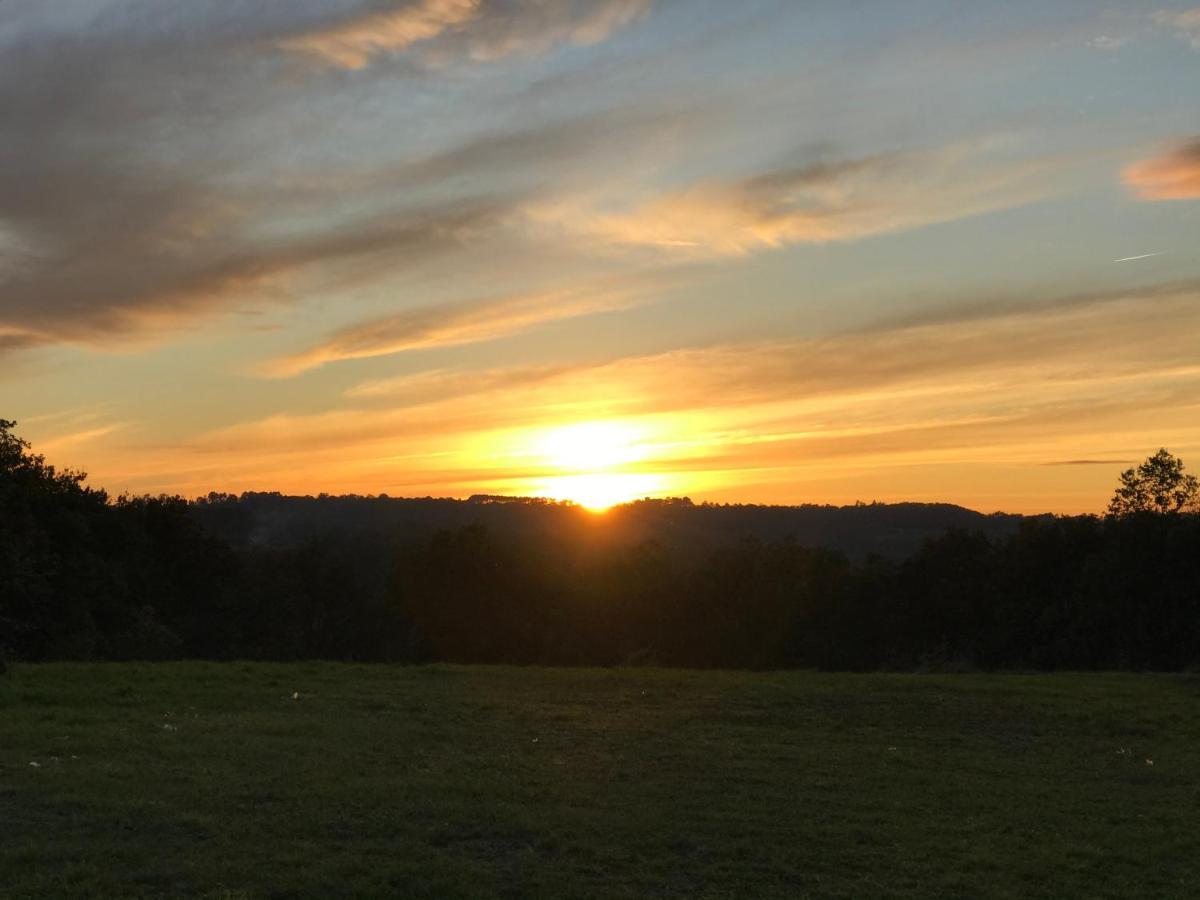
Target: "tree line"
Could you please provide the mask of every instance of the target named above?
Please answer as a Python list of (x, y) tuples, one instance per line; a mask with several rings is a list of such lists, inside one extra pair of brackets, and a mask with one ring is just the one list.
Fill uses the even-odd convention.
[(113, 497), (87, 486), (82, 473), (54, 469), (0, 419), (0, 659), (315, 658), (400, 662), (440, 661), (561, 665), (658, 665), (695, 667), (869, 669), (1182, 669), (1200, 665), (1200, 515), (1185, 510), (1197, 495), (1195, 482), (1166, 450), (1123, 475), (1109, 515), (1026, 519), (1005, 534), (953, 527), (901, 558), (857, 556), (784, 538), (756, 538), (690, 550), (652, 537), (621, 544), (588, 542), (573, 532), (502, 531), (475, 523), (418, 535), (349, 527), (317, 532), (283, 545), (233, 540), (211, 525), (213, 514), (177, 497)]

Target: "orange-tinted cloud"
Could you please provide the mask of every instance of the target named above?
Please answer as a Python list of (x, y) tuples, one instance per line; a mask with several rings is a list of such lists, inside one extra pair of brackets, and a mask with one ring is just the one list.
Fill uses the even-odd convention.
[(1200, 137), (1194, 137), (1183, 141), (1160, 155), (1137, 162), (1126, 167), (1122, 173), (1124, 182), (1132, 188), (1142, 200), (1172, 200), (1200, 198)]
[(690, 255), (739, 255), (792, 243), (820, 243), (844, 241), (966, 217), (1035, 201), (1054, 193), (1048, 176), (1056, 167), (1049, 159), (1005, 159), (994, 152), (990, 141), (957, 144), (926, 151), (888, 153), (859, 159), (808, 163), (777, 169), (735, 180), (706, 182), (678, 190), (626, 211), (552, 204), (533, 210), (533, 216), (615, 244), (655, 247)]
[(127, 423), (117, 422), (58, 434), (39, 442), (38, 449), (39, 453), (55, 455), (82, 444), (94, 442), (103, 438), (126, 427)]
[(504, 5), (474, 0), (419, 0), (391, 4), (391, 8), (356, 11), (341, 19), (278, 40), (281, 49), (311, 55), (334, 67), (356, 70), (367, 67), (375, 58), (421, 46), (423, 62), (439, 64), (462, 58), (483, 62), (510, 56), (544, 52), (558, 44), (588, 45), (598, 43), (646, 12), (651, 0), (524, 0)]
[(413, 350), (453, 346), (491, 340), (525, 331), (552, 321), (623, 308), (637, 301), (637, 295), (625, 288), (577, 288), (566, 290), (539, 292), (457, 305), (424, 307), (354, 325), (339, 331), (317, 345), (272, 361), (262, 368), (265, 375), (281, 377), (291, 376), (331, 362), (393, 354)]
[[(304, 452), (310, 437), (346, 446), (356, 441), (389, 438), (399, 422), (407, 433), (531, 425), (548, 415), (589, 417), (636, 416), (724, 409), (803, 408), (821, 418), (808, 421), (826, 431), (846, 410), (870, 397), (879, 397), (878, 416), (912, 422), (930, 405), (961, 403), (980, 414), (991, 414), (979, 400), (985, 394), (1021, 409), (1050, 404), (1064, 391), (1185, 371), (1200, 377), (1200, 353), (1192, 336), (1200, 325), (1200, 284), (1189, 283), (1153, 289), (1064, 298), (1038, 303), (945, 310), (926, 319), (826, 337), (723, 344), (572, 367), (528, 367), (468, 372), (434, 371), (365, 383), (347, 393), (355, 399), (391, 401), (390, 408), (346, 409), (314, 416), (286, 416), (222, 430), (221, 443), (257, 445), (278, 441), (289, 452)], [(867, 417), (861, 404), (853, 415), (861, 426)], [(901, 406), (893, 401), (901, 394), (909, 399)], [(414, 407), (431, 407), (414, 416)]]
[[(555, 476), (554, 467), (523, 452), (547, 426), (590, 421), (626, 421), (648, 436), (629, 472), (664, 476), (673, 492), (744, 499), (753, 485), (769, 485), (779, 501), (839, 496), (824, 480), (853, 478), (870, 487), (887, 472), (898, 479), (883, 496), (896, 498), (944, 487), (921, 480), (917, 467), (992, 466), (1035, 482), (1028, 502), (997, 499), (992, 506), (1032, 509), (1042, 492), (1068, 479), (1103, 479), (1100, 467), (1048, 467), (1058, 460), (1136, 457), (1143, 444), (1200, 445), (1200, 357), (1193, 336), (1200, 327), (1200, 284), (1181, 284), (1153, 289), (943, 311), (922, 319), (821, 338), (768, 340), (693, 348), (590, 365), (426, 372), (366, 383), (346, 394), (356, 405), (314, 414), (277, 415), (212, 431), (170, 448), (135, 452), (127, 446), (95, 470), (100, 483), (184, 490), (247, 489), (416, 492), (464, 496), (478, 491), (529, 492)], [(1014, 474), (1022, 466), (1039, 468), (1041, 475)]]
[(387, 11), (368, 13), (320, 30), (283, 39), (278, 43), (283, 49), (314, 55), (333, 65), (348, 69), (360, 69), (367, 65), (373, 55), (401, 50), (419, 42), (427, 40), (477, 17), (480, 11), (480, 0), (422, 0)]

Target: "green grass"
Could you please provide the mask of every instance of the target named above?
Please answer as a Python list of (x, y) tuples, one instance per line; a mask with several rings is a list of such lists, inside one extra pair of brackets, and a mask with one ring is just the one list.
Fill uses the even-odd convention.
[(1091, 675), (892, 675), (703, 673), (674, 671), (186, 663), (16, 666), (0, 680), (0, 895), (7, 897), (127, 896), (284, 897), (1200, 897), (1200, 678), (1185, 676)]

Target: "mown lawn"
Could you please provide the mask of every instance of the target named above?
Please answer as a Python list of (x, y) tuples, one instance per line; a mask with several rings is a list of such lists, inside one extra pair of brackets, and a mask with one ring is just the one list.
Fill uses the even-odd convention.
[(5, 897), (132, 896), (287, 897), (1195, 897), (1200, 896), (1200, 677), (1123, 675), (873, 675), (271, 664), (16, 665), (0, 681), (0, 895)]

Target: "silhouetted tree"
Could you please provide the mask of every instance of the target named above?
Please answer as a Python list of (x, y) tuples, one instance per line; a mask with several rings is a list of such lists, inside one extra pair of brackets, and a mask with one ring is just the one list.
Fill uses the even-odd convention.
[[(601, 521), (566, 504), (479, 498), (476, 502), (368, 497), (287, 497), (277, 494), (210, 495), (192, 503), (173, 496), (115, 498), (85, 486), (83, 473), (55, 470), (0, 419), (0, 655), (13, 659), (298, 658), (574, 665), (658, 664), (697, 667), (853, 669), (935, 667), (1180, 670), (1200, 663), (1200, 516), (1182, 511), (1197, 488), (1166, 450), (1122, 476), (1122, 501), (1111, 516), (1037, 517), (1020, 521), (985, 517), (957, 507), (864, 505), (856, 507), (721, 507), (676, 501), (647, 501), (614, 509)], [(853, 548), (884, 547), (880, 556), (856, 554)]]
[(1109, 515), (1120, 516), (1144, 512), (1164, 514), (1177, 512), (1195, 504), (1200, 493), (1200, 483), (1195, 476), (1185, 473), (1183, 461), (1163, 448), (1137, 467), (1128, 469), (1121, 473), (1118, 487), (1109, 505)]
[(93, 652), (97, 636), (96, 613), (120, 607), (113, 595), (121, 587), (96, 544), (106, 510), (107, 494), (83, 486), (83, 473), (56, 470), (14, 433), (15, 422), (0, 419), (0, 646), (14, 657), (87, 656)]

